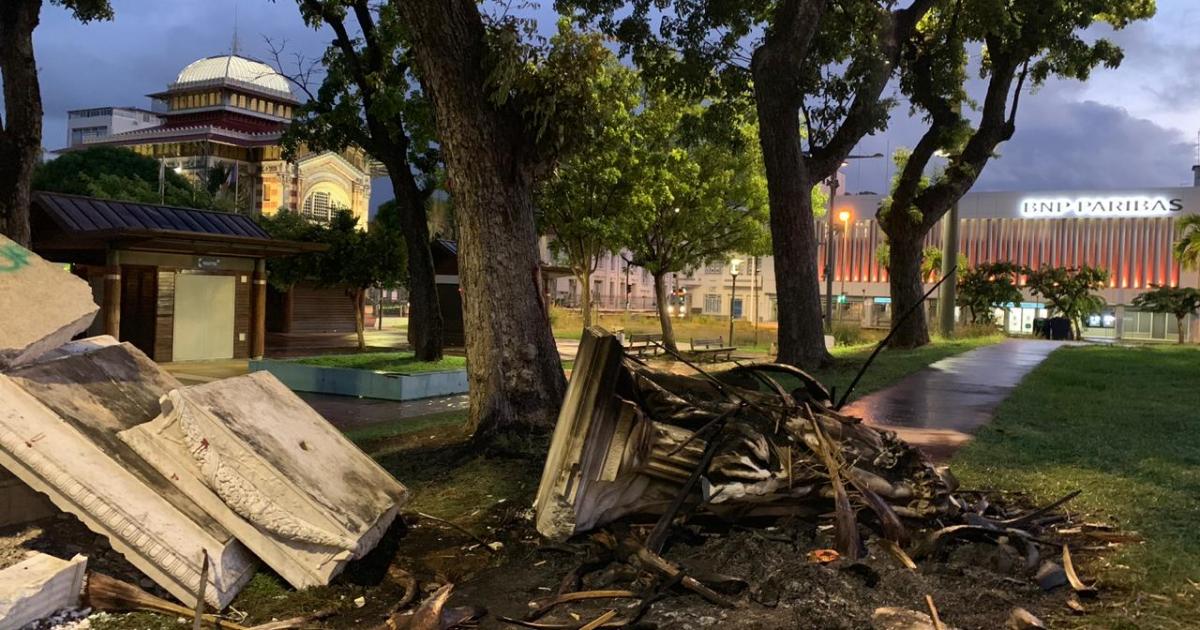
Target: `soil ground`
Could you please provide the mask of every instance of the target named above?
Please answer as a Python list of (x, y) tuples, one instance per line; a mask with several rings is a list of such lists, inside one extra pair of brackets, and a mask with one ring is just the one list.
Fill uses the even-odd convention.
[[(247, 626), (333, 607), (337, 612), (320, 625), (329, 628), (360, 628), (380, 622), (404, 590), (389, 577), (389, 566), (412, 572), (427, 593), (446, 581), (457, 585), (449, 605), (483, 606), (491, 612), (479, 625), (484, 628), (512, 627), (498, 620), (497, 615), (521, 617), (528, 613), (530, 601), (552, 594), (563, 577), (583, 560), (566, 546), (546, 545), (533, 528), (531, 502), (536, 489), (545, 445), (537, 443), (503, 445), (505, 453), (483, 456), (467, 451), (458, 428), (440, 426), (396, 436), (374, 445), (383, 449), (380, 462), (415, 491), (402, 521), (393, 526), (377, 549), (353, 565), (329, 587), (295, 591), (267, 569), (261, 570), (233, 603), (229, 612)], [(1020, 561), (993, 545), (965, 546), (938, 560), (920, 563), (919, 572), (910, 572), (873, 545), (870, 555), (857, 564), (841, 560), (828, 565), (810, 564), (806, 552), (833, 546), (814, 522), (798, 521), (767, 528), (748, 528), (675, 537), (664, 555), (692, 572), (725, 574), (748, 582), (744, 608), (729, 610), (710, 605), (695, 595), (680, 593), (656, 603), (642, 621), (659, 628), (865, 628), (876, 607), (891, 606), (925, 611), (924, 595), (933, 596), (943, 620), (955, 628), (1001, 628), (1014, 605), (1043, 616), (1063, 609), (1066, 592), (1044, 593), (1024, 574)], [(17, 531), (1, 532), (0, 562), (14, 562), (26, 549), (38, 548), (62, 557), (81, 552), (93, 558), (91, 567), (163, 594), (73, 518), (63, 516)], [(541, 620), (579, 625), (613, 607), (621, 615), (638, 600), (608, 600), (563, 606)], [(110, 615), (95, 619), (91, 627), (104, 630), (180, 628), (178, 618), (140, 613)], [(627, 581), (606, 585), (594, 575), (584, 587), (632, 588)], [(419, 516), (427, 513), (451, 521), (461, 529)], [(481, 543), (503, 543), (499, 553)]]

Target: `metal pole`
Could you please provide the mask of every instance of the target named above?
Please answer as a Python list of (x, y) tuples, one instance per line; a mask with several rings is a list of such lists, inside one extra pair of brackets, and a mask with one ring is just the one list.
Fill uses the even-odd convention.
[(956, 277), (959, 234), (959, 208), (957, 202), (951, 209), (944, 221), (943, 234), (943, 244), (942, 277), (950, 279), (941, 285), (939, 297), (939, 310), (940, 332), (944, 338), (953, 338), (955, 327)]
[[(849, 221), (843, 222), (843, 249), (839, 252), (842, 258), (842, 266), (845, 270), (841, 277), (841, 283), (840, 296), (845, 295), (846, 291), (845, 287), (846, 281), (846, 277), (849, 273), (851, 262), (849, 259), (848, 236)], [(841, 315), (840, 320), (844, 318), (846, 305), (841, 305), (840, 302), (839, 311)]]
[(733, 346), (734, 324), (734, 305), (736, 297), (736, 280), (738, 275), (735, 269), (731, 274), (732, 278), (730, 312), (729, 330), (728, 345)]
[(827, 333), (832, 333), (832, 309), (833, 259), (835, 243), (833, 226), (835, 202), (838, 186), (837, 173), (829, 180), (830, 194), (829, 208), (826, 215), (828, 226), (828, 232), (825, 270), (826, 284), (825, 324)]

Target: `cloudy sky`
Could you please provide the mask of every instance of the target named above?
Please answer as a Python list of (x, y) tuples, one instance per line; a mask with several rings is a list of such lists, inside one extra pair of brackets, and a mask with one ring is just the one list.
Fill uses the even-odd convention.
[[(1093, 189), (1190, 185), (1200, 123), (1200, 41), (1192, 35), (1200, 30), (1200, 3), (1195, 0), (1159, 0), (1158, 16), (1111, 36), (1126, 48), (1126, 61), (1118, 71), (1098, 70), (1087, 83), (1055, 81), (1023, 99), (1015, 138), (1000, 149), (1001, 157), (989, 164), (975, 190)], [(145, 94), (161, 90), (192, 60), (230, 51), (236, 17), (242, 54), (267, 60), (269, 51), (264, 38), (287, 43), (287, 51), (319, 56), (330, 35), (305, 27), (292, 0), (113, 0), (116, 17), (112, 22), (79, 25), (63, 9), (47, 4), (35, 40), (46, 114), (44, 144), (51, 149), (66, 145), (66, 110), (109, 105), (149, 106)], [(905, 108), (899, 108), (888, 132), (864, 140), (857, 153), (868, 154), (914, 145), (921, 131), (919, 121), (909, 120)], [(890, 170), (888, 160), (862, 160), (846, 168), (849, 191), (884, 190)], [(376, 183), (375, 205), (391, 195), (385, 180)]]

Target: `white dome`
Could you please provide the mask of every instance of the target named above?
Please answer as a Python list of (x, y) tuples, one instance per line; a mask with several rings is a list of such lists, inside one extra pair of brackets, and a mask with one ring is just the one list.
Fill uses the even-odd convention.
[(201, 59), (190, 64), (181, 71), (172, 87), (179, 87), (194, 83), (217, 81), (227, 79), (255, 85), (259, 88), (294, 96), (289, 81), (271, 67), (264, 63), (236, 55), (223, 55)]

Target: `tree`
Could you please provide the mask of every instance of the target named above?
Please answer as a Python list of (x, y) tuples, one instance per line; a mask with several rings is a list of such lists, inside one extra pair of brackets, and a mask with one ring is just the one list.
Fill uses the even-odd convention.
[(681, 98), (663, 92), (648, 100), (635, 120), (636, 158), (631, 173), (629, 211), (620, 215), (624, 245), (631, 253), (631, 263), (643, 267), (653, 276), (656, 300), (665, 346), (676, 349), (669, 311), (665, 279), (669, 274), (725, 258), (734, 253), (756, 255), (768, 249), (769, 237), (766, 231), (767, 194), (760, 153), (754, 148), (755, 136), (752, 123), (741, 125), (739, 138), (732, 144), (688, 129), (688, 122), (702, 116), (703, 107), (684, 102)]
[(595, 76), (612, 55), (600, 37), (578, 35), (562, 24), (557, 35), (545, 42), (534, 37), (529, 24), (508, 13), (485, 19), (475, 0), (413, 0), (394, 4), (411, 40), (412, 55), (427, 98), (434, 104), (440, 146), (443, 150), (456, 212), (469, 378), (469, 423), (479, 441), (501, 432), (544, 431), (554, 425), (566, 385), (541, 289), (533, 201), (536, 184), (565, 152), (594, 140), (598, 133), (593, 113), (606, 96), (591, 89), (587, 77)]
[(1173, 246), (1174, 257), (1184, 269), (1194, 269), (1200, 272), (1200, 215), (1189, 215), (1179, 219), (1177, 224), (1178, 230), (1178, 237)]
[[(901, 51), (935, 0), (833, 3), (826, 0), (792, 0), (731, 2), (718, 0), (558, 0), (559, 7), (619, 38), (646, 76), (656, 77), (661, 85), (735, 109), (752, 99), (756, 110), (769, 195), (772, 242), (777, 281), (779, 325), (779, 361), (810, 369), (832, 361), (824, 345), (817, 257), (817, 234), (810, 190), (834, 176), (842, 163), (863, 136), (884, 128), (892, 100), (880, 97), (900, 61)], [(711, 109), (716, 118), (725, 115), (724, 108)]]
[(628, 209), (632, 188), (630, 177), (639, 147), (633, 147), (633, 113), (640, 103), (640, 85), (634, 72), (623, 66), (614, 57), (602, 66), (600, 74), (592, 78), (592, 89), (605, 96), (597, 113), (602, 130), (595, 140), (579, 148), (560, 162), (554, 172), (540, 189), (537, 200), (537, 216), (540, 230), (551, 237), (549, 245), (552, 253), (561, 256), (580, 283), (583, 324), (585, 328), (592, 325), (591, 277), (602, 254), (620, 247), (619, 216)]
[(1177, 322), (1178, 344), (1185, 343), (1186, 334), (1185, 321), (1188, 315), (1196, 315), (1200, 309), (1200, 290), (1193, 288), (1187, 288), (1152, 285), (1153, 290), (1145, 292), (1134, 298), (1131, 305), (1139, 310), (1157, 313), (1169, 313), (1175, 315)]
[[(887, 205), (879, 210), (879, 222), (891, 245), (890, 292), (896, 311), (904, 312), (922, 298), (921, 247), (925, 236), (974, 184), (1000, 144), (1012, 138), (1021, 97), (1026, 88), (1035, 88), (1051, 77), (1086, 80), (1096, 66), (1115, 68), (1124, 56), (1120, 48), (1107, 39), (1084, 35), (1094, 23), (1104, 23), (1117, 30), (1154, 14), (1155, 2), (1146, 0), (939, 0), (917, 26), (917, 35), (901, 55), (900, 89), (912, 103), (913, 113), (924, 117), (928, 127), (914, 149), (906, 156)], [(974, 105), (966, 91), (970, 46), (984, 50), (977, 72), (987, 84), (975, 123), (964, 114), (962, 104)], [(891, 345), (899, 347), (917, 347), (930, 341), (925, 314), (919, 310), (899, 324)], [(939, 154), (948, 156), (949, 165), (930, 182), (925, 173), (932, 158)]]
[[(325, 76), (314, 93), (308, 85), (313, 69), (301, 66), (290, 78), (309, 95), (284, 139), (290, 155), (297, 154), (302, 144), (312, 149), (342, 150), (357, 145), (385, 166), (396, 197), (397, 214), (408, 254), (407, 270), (410, 306), (408, 338), (418, 360), (431, 361), (441, 358), (444, 338), (442, 317), (436, 288), (426, 202), (440, 183), (440, 150), (433, 136), (432, 110), (418, 79), (413, 73), (411, 55), (394, 5), (385, 3), (377, 5), (366, 0), (297, 0), (304, 19), (312, 27), (328, 26), (336, 36), (323, 57)], [(357, 35), (351, 32), (349, 23), (357, 25)], [(275, 50), (277, 66), (279, 62), (280, 49)]]
[[(40, 164), (35, 169), (32, 184), (34, 190), (91, 196), (108, 199), (189, 207), (211, 207), (211, 196), (205, 191), (197, 191), (189, 180), (172, 169), (162, 170), (159, 161), (120, 147), (97, 146), (68, 152), (53, 160)], [(161, 195), (159, 188), (160, 172), (164, 181)]]
[(1023, 269), (1027, 277), (1027, 286), (1032, 293), (1046, 300), (1048, 308), (1071, 322), (1076, 340), (1082, 336), (1082, 321), (1084, 317), (1097, 313), (1105, 306), (1105, 301), (1097, 293), (1106, 286), (1109, 278), (1108, 272), (1102, 269), (1086, 266), (1077, 268), (1055, 267), (1043, 267), (1039, 269)]
[(345, 288), (355, 310), (357, 339), (359, 351), (366, 349), (364, 314), (366, 290), (378, 286), (395, 286), (402, 283), (406, 276), (405, 250), (403, 237), (397, 228), (396, 205), (381, 207), (369, 231), (359, 230), (357, 220), (349, 210), (341, 209), (336, 211), (329, 225), (313, 224), (294, 211), (282, 210), (273, 216), (260, 219), (260, 224), (275, 238), (322, 243), (328, 246), (327, 251), (294, 255), (269, 260), (270, 281), (278, 290), (289, 291), (297, 282), (310, 281), (322, 286)]
[(993, 313), (996, 308), (1006, 308), (1011, 304), (1022, 302), (1023, 297), (1018, 285), (1019, 276), (1022, 271), (1021, 267), (1011, 263), (1002, 262), (982, 264), (969, 269), (964, 266), (958, 270), (957, 298), (956, 304), (970, 311), (972, 324), (995, 324)]
[[(0, 228), (13, 240), (26, 248), (31, 242), (29, 212), (33, 171), (41, 157), (43, 110), (32, 36), (39, 22), (43, 0), (7, 0), (0, 4), (0, 80), (3, 87), (3, 120), (0, 126)], [(65, 7), (82, 23), (111, 19), (113, 13), (108, 0), (51, 0), (53, 4)]]

